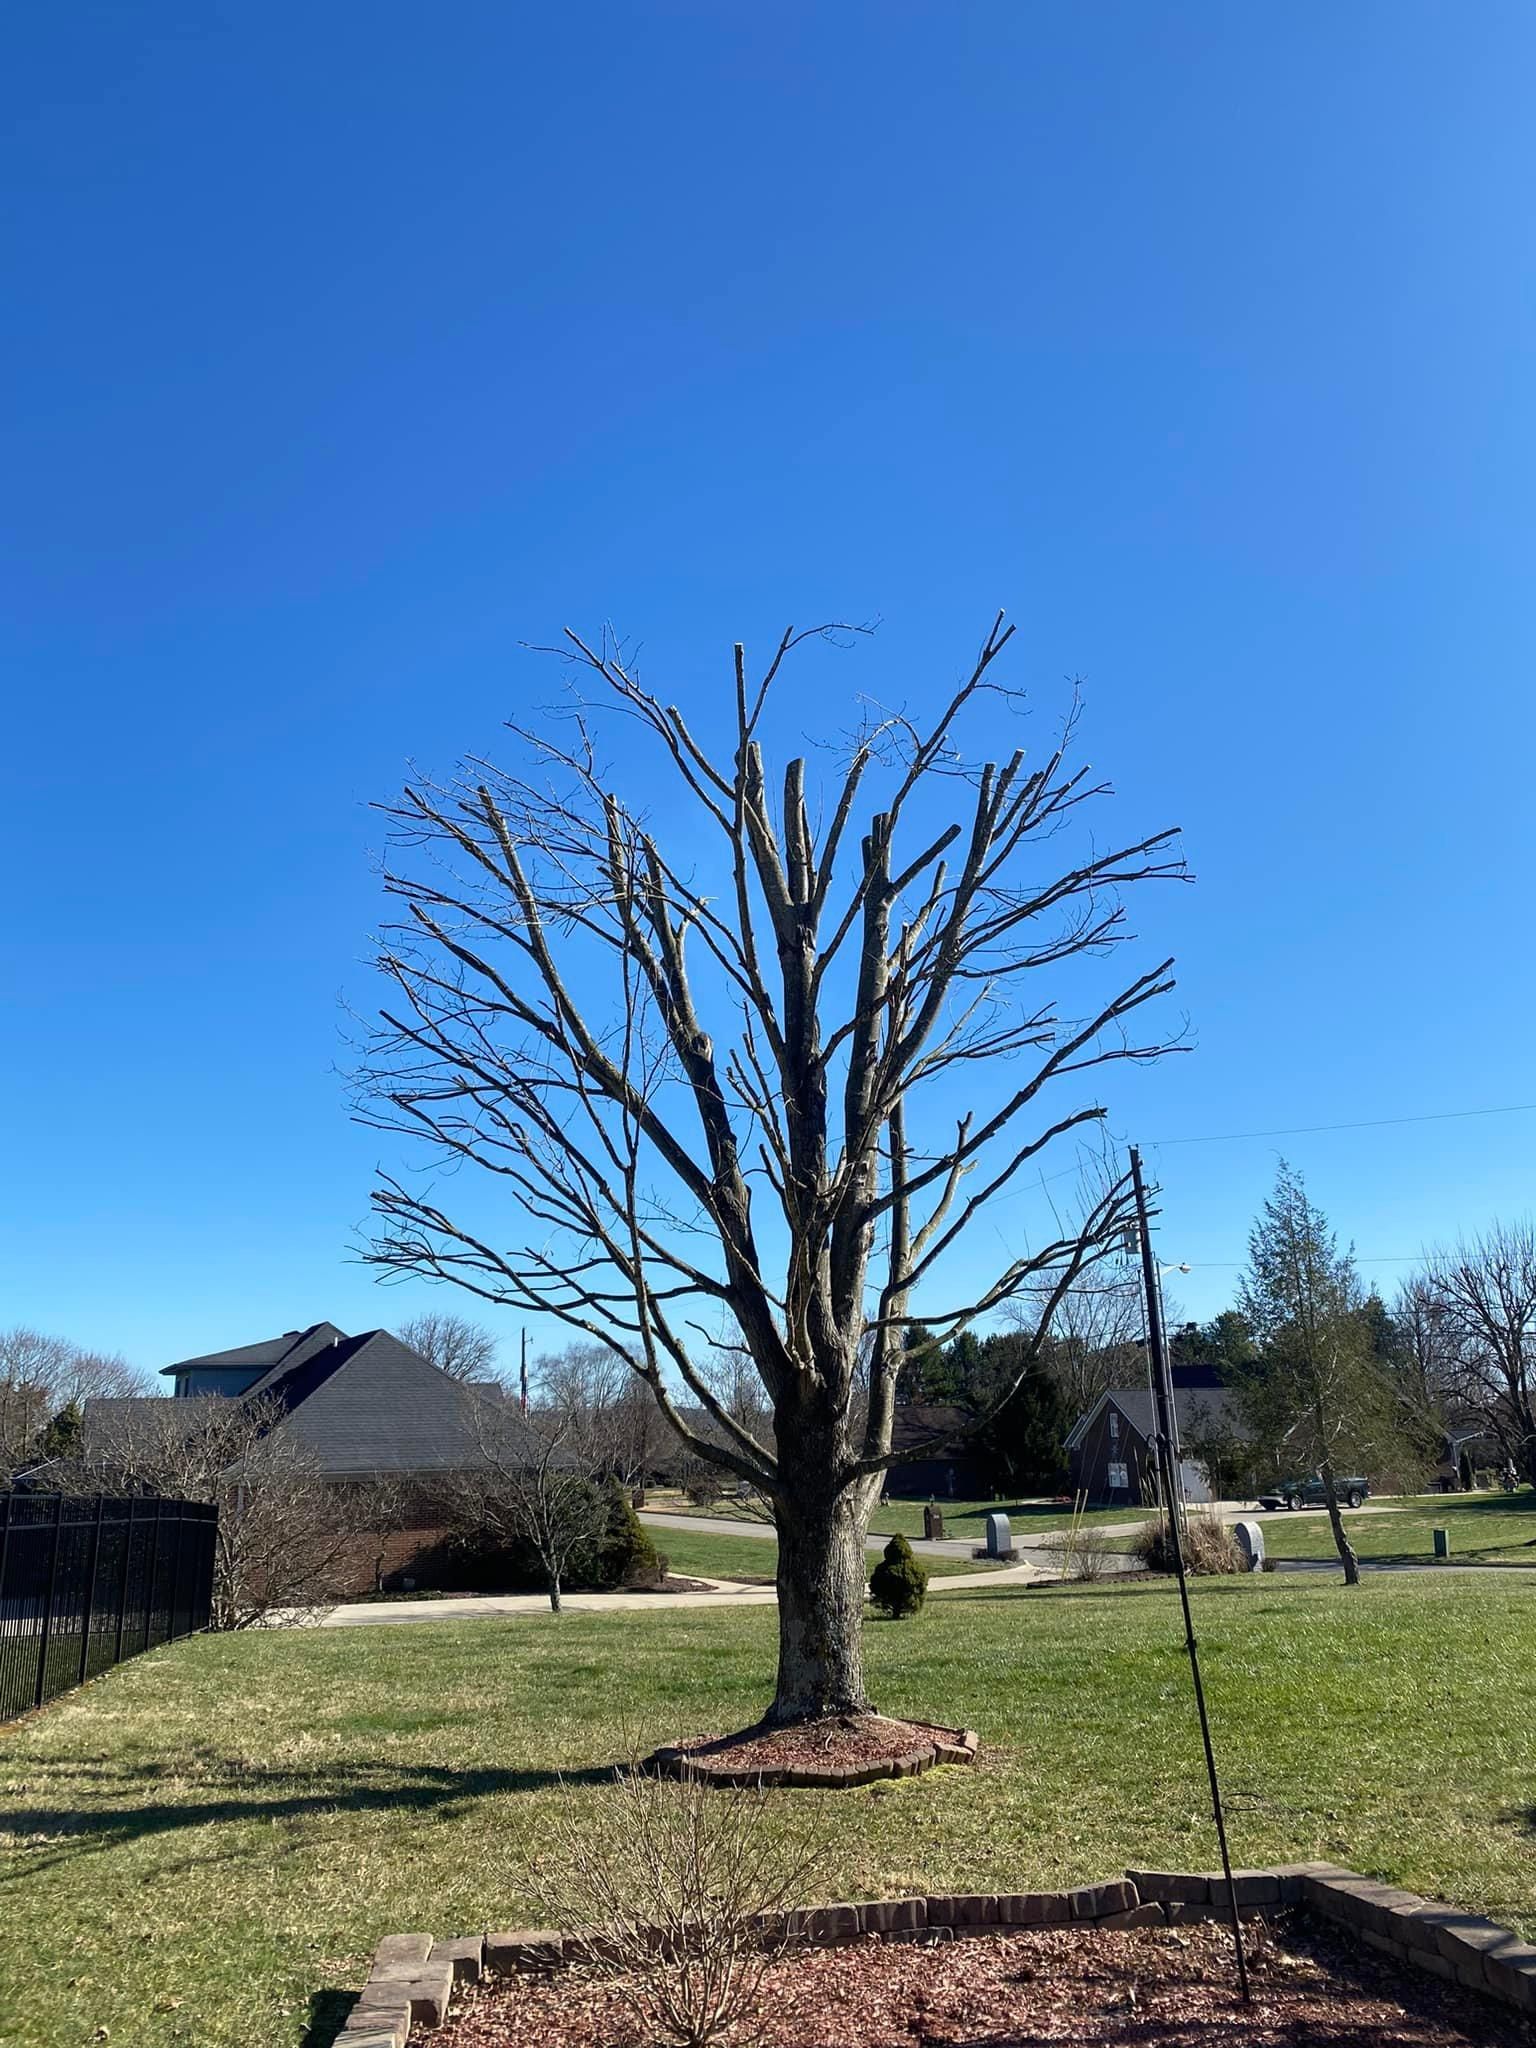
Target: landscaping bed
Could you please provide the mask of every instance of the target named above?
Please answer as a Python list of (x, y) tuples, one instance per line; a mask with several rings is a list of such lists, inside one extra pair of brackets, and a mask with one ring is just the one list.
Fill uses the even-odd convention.
[[(1215, 1924), (1103, 1931), (1068, 1927), (993, 1932), (961, 1940), (901, 1942), (869, 1938), (840, 1947), (789, 1952), (771, 1967), (741, 2038), (772, 2048), (1012, 2048), (1012, 2044), (1092, 2043), (1101, 2048), (1153, 2048), (1153, 2044), (1197, 2043), (1234, 2048), (1527, 2048), (1536, 2037), (1525, 2022), (1461, 1988), (1414, 1976), (1298, 1914), (1281, 1914), (1270, 1927), (1249, 1927), (1252, 2004), (1244, 2009), (1235, 1992), (1230, 1931)], [(615, 1985), (585, 1971), (467, 1985), (446, 2026), (430, 2038), (440, 2048), (650, 2048), (650, 2039)]]
[(660, 1748), (647, 1760), (648, 1767), (667, 1776), (706, 1778), (721, 1784), (833, 1788), (869, 1785), (878, 1779), (915, 1776), (939, 1763), (973, 1763), (978, 1745), (975, 1732), (868, 1714), (832, 1716), (783, 1728), (752, 1727), (724, 1737), (702, 1736)]

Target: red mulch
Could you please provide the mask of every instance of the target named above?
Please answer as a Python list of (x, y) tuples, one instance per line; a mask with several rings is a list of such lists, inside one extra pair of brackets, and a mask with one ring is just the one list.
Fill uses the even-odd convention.
[[(1524, 2021), (1469, 1992), (1394, 1966), (1305, 1919), (1280, 1915), (1269, 1929), (1251, 1927), (1253, 2003), (1245, 2012), (1236, 1999), (1229, 1932), (1216, 1924), (1116, 1931), (1050, 1929), (995, 1933), (935, 1945), (869, 1940), (842, 1947), (796, 1951), (774, 1964), (738, 2040), (771, 2048), (1025, 2048), (1025, 2044), (1088, 2043), (1094, 2048), (1403, 2048), (1531, 2048), (1536, 2036)], [(587, 1972), (570, 1971), (466, 1987), (446, 2025), (432, 2037), (439, 2048), (655, 2048), (613, 1985)]]
[(777, 1729), (752, 1728), (721, 1737), (701, 1736), (683, 1740), (671, 1747), (689, 1756), (733, 1771), (765, 1773), (811, 1765), (854, 1767), (894, 1761), (941, 1742), (954, 1743), (962, 1731), (872, 1714), (832, 1716)]

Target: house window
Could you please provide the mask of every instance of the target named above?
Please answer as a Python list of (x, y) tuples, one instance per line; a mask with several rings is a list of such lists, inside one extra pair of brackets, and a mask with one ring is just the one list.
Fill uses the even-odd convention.
[(1116, 1409), (1112, 1408), (1109, 1412), (1109, 1430), (1111, 1441), (1118, 1445), (1120, 1417)]

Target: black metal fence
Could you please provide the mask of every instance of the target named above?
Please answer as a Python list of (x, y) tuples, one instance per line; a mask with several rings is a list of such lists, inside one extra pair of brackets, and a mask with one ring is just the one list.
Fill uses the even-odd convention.
[(213, 1505), (162, 1499), (125, 1499), (12, 1493), (0, 1494), (0, 1722), (26, 1712), (129, 1656), (205, 1628), (210, 1616), (217, 1510)]

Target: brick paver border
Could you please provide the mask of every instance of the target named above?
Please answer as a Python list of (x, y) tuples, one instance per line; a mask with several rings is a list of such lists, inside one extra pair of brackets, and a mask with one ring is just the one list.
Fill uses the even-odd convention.
[[(1536, 1949), (1493, 1922), (1322, 1861), (1234, 1871), (1235, 1904), (1246, 1918), (1283, 1906), (1300, 1906), (1397, 1961), (1488, 1996), (1527, 2015), (1536, 2014)], [(1073, 1924), (1101, 1928), (1165, 1925), (1226, 1916), (1230, 1909), (1222, 1873), (1129, 1870), (1122, 1879), (1050, 1893), (941, 1895), (817, 1906), (774, 1917), (764, 1932), (820, 1946), (871, 1936), (898, 1940), (958, 1938), (996, 1928)], [(580, 1939), (536, 1928), (437, 1941), (428, 1934), (391, 1934), (378, 1945), (369, 1980), (337, 2038), (337, 2048), (403, 2048), (443, 2022), (456, 1981), (478, 1981), (484, 1973), (552, 1972), (580, 1950)]]

